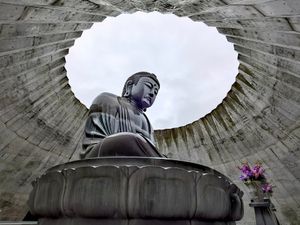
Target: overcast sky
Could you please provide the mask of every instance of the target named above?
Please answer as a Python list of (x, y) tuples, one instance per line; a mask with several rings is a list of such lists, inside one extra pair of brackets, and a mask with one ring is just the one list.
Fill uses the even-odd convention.
[(66, 58), (66, 67), (71, 87), (77, 98), (89, 108), (94, 98), (102, 92), (109, 92), (120, 95), (125, 81), (132, 74), (139, 71), (148, 71), (156, 74), (161, 83), (161, 87), (155, 103), (146, 113), (155, 129), (176, 127), (188, 124), (204, 116), (220, 104), (233, 84), (238, 71), (237, 53), (233, 50), (233, 45), (226, 40), (225, 36), (219, 34), (215, 28), (209, 27), (200, 22), (194, 22), (187, 18), (180, 18), (174, 15), (163, 15), (159, 13), (151, 13), (147, 14), (139, 12), (131, 15), (121, 15), (115, 18), (108, 18), (100, 23), (94, 24), (92, 28), (84, 32), (81, 38), (77, 39)]

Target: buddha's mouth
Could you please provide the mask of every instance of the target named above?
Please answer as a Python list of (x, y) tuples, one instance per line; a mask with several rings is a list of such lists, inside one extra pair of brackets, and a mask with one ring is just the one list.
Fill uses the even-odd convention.
[(145, 97), (144, 100), (146, 103), (151, 104), (152, 99), (150, 98), (152, 97)]

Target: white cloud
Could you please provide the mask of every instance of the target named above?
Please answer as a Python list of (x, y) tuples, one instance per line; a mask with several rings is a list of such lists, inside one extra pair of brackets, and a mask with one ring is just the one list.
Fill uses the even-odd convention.
[(180, 126), (192, 122), (208, 113), (218, 105), (226, 95), (235, 79), (238, 66), (237, 55), (233, 48), (232, 44), (228, 43), (223, 35), (219, 34), (215, 28), (207, 27), (204, 23), (194, 22), (187, 18), (180, 18), (173, 15), (164, 15), (157, 13), (137, 13), (130, 15), (122, 15), (116, 18), (108, 18), (101, 23), (96, 24), (89, 30), (85, 31), (80, 39), (76, 40), (75, 46), (70, 49), (66, 65), (72, 89), (77, 97), (88, 107), (96, 96), (103, 91), (110, 92), (120, 95), (126, 78), (137, 71), (147, 71), (155, 73), (161, 82), (161, 88), (155, 104), (148, 110), (147, 114), (155, 129)]

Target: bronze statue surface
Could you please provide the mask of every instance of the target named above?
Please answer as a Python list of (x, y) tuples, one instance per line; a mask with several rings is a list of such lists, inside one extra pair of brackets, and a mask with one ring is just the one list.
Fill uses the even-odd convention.
[(155, 75), (147, 72), (139, 72), (129, 77), (126, 82), (123, 89), (122, 97), (109, 93), (103, 93), (96, 97), (92, 104), (87, 121), (85, 126), (83, 144), (83, 150), (80, 154), (81, 158), (89, 158), (105, 156), (136, 156), (159, 157), (163, 156), (157, 150), (154, 144), (153, 129), (145, 113), (146, 109), (152, 106), (159, 91), (160, 85)]

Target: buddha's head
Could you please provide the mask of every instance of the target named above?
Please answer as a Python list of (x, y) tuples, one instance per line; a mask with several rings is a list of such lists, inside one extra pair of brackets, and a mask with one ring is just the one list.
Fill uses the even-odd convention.
[(136, 106), (140, 109), (145, 111), (147, 108), (151, 107), (154, 102), (159, 90), (160, 86), (159, 82), (155, 74), (146, 72), (139, 72), (130, 76), (127, 80), (125, 84), (123, 89), (122, 96), (129, 99), (134, 102)]

